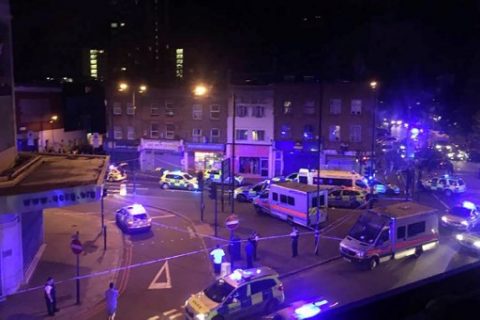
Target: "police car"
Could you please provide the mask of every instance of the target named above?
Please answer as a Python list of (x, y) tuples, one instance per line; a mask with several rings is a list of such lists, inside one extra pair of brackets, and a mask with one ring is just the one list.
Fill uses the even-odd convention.
[(368, 201), (369, 197), (368, 192), (362, 189), (350, 187), (343, 187), (338, 189), (334, 189), (329, 192), (328, 199), (328, 205), (336, 207), (343, 207), (356, 208), (363, 205)]
[(166, 170), (163, 174), (160, 179), (159, 184), (162, 189), (183, 189), (192, 191), (199, 189), (197, 178), (187, 173), (180, 171), (170, 171)]
[(283, 285), (279, 279), (278, 273), (269, 267), (258, 268), (242, 270), (238, 269), (230, 274), (220, 278), (207, 288), (200, 292), (191, 296), (186, 302), (184, 306), (185, 319), (196, 320), (248, 319), (258, 314), (269, 313), (277, 309), (280, 304), (284, 302), (284, 296)]
[(288, 306), (266, 316), (262, 317), (263, 320), (302, 320), (307, 319), (311, 320), (324, 318), (323, 316), (325, 311), (329, 310), (338, 304), (337, 302), (333, 302), (333, 303), (326, 299), (322, 298), (318, 298), (305, 301), (303, 300), (297, 301), (292, 303)]
[(454, 194), (460, 194), (466, 192), (466, 186), (464, 181), (462, 178), (454, 177), (447, 175), (440, 177), (430, 178), (432, 179), (423, 180), (422, 183), (423, 187), (428, 190), (435, 191), (443, 192), (446, 196), (450, 196)]
[(109, 182), (119, 182), (124, 181), (127, 177), (127, 175), (125, 171), (121, 168), (114, 165), (110, 165), (109, 168), (106, 179)]
[(242, 202), (252, 201), (254, 197), (258, 195), (264, 190), (268, 188), (270, 184), (270, 180), (264, 180), (252, 186), (243, 186), (239, 187), (234, 190), (234, 197), (237, 201)]
[[(204, 173), (204, 179), (206, 184), (216, 183), (219, 184), (221, 183), (221, 170), (215, 170), (211, 169), (213, 170), (206, 170)], [(242, 185), (244, 181), (244, 177), (236, 175), (234, 181), (234, 185)], [(229, 185), (231, 184), (231, 178), (227, 176), (224, 180), (224, 184)]]
[(145, 209), (141, 204), (131, 204), (133, 205), (126, 206), (116, 211), (115, 215), (115, 219), (118, 226), (123, 230), (128, 231), (138, 231), (142, 230), (147, 231), (151, 229), (151, 218)]
[(459, 230), (470, 230), (475, 228), (480, 225), (480, 212), (478, 207), (473, 203), (469, 201), (464, 201), (461, 205), (457, 205), (451, 208), (448, 213), (442, 216), (440, 220), (442, 226), (451, 228)]

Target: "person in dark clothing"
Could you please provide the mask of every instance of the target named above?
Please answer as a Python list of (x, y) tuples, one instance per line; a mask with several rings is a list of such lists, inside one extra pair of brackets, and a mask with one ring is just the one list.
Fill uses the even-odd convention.
[(53, 300), (53, 306), (54, 312), (57, 312), (61, 310), (58, 308), (57, 307), (56, 290), (56, 286), (53, 278), (51, 278), (52, 289), (51, 293)]
[(54, 316), (55, 312), (53, 295), (52, 293), (54, 285), (53, 282), (53, 278), (49, 277), (44, 287), (44, 296), (47, 308), (48, 315), (50, 316)]
[(254, 249), (253, 245), (251, 241), (247, 241), (246, 245), (245, 246), (246, 257), (247, 263), (247, 267), (248, 269), (253, 268), (253, 255)]
[(252, 243), (253, 247), (253, 260), (256, 261), (257, 259), (257, 242), (259, 239), (259, 237), (255, 231), (254, 231), (248, 240)]
[(296, 227), (293, 227), (292, 231), (290, 234), (292, 241), (292, 245), (291, 243), (292, 249), (292, 257), (294, 257), (298, 256), (298, 245), (299, 233)]
[(319, 247), (319, 238), (320, 236), (318, 227), (317, 227), (314, 232), (314, 247), (315, 245), (314, 251), (315, 255), (318, 255)]

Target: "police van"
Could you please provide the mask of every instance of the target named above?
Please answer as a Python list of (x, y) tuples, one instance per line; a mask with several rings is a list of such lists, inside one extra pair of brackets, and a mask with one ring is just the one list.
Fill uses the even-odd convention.
[(320, 170), (320, 173), (318, 174), (317, 170), (300, 169), (298, 176), (298, 182), (305, 184), (315, 185), (319, 183), (320, 185), (342, 187), (354, 187), (363, 189), (368, 190), (368, 182), (366, 178), (359, 174), (354, 171), (330, 170)]
[[(269, 214), (286, 221), (308, 227), (314, 227), (319, 224), (323, 223), (327, 220), (328, 192), (330, 188), (320, 186), (319, 191), (316, 186), (308, 185), (290, 181), (271, 184), (268, 197), (269, 209)], [(319, 210), (317, 215), (317, 202)], [(265, 211), (265, 207), (261, 210)]]
[(374, 269), (379, 263), (393, 259), (399, 259), (408, 256), (420, 256), (423, 252), (437, 247), (439, 240), (437, 210), (414, 202), (403, 202), (388, 206), (371, 209), (363, 213), (340, 244), (340, 252), (345, 260), (366, 266), (370, 269)]
[(283, 286), (278, 273), (269, 267), (259, 267), (261, 268), (248, 269), (244, 270), (238, 269), (230, 274), (220, 278), (204, 290), (191, 296), (186, 302), (184, 306), (184, 310), (185, 318), (191, 320), (212, 320), (235, 319), (248, 319), (262, 313), (269, 313), (275, 310), (285, 301)]

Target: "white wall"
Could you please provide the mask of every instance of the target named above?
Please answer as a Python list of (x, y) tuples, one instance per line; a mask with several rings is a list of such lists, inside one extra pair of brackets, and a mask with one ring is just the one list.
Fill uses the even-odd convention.
[(16, 291), (23, 281), (24, 276), (23, 271), (23, 257), (22, 238), (20, 218), (18, 214), (0, 214), (0, 261), (1, 277), (0, 285), (2, 285), (2, 291), (3, 295), (14, 293)]

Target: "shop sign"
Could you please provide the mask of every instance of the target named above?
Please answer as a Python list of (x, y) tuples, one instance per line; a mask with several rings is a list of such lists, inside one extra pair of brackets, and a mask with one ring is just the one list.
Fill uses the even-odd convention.
[(177, 141), (164, 141), (150, 140), (142, 139), (141, 145), (142, 149), (166, 150), (171, 151), (176, 151), (176, 152), (180, 151), (183, 144), (181, 140)]
[(224, 146), (223, 144), (203, 143), (187, 143), (185, 148), (189, 151), (214, 151), (223, 152), (224, 150)]

